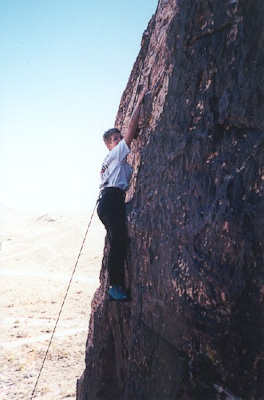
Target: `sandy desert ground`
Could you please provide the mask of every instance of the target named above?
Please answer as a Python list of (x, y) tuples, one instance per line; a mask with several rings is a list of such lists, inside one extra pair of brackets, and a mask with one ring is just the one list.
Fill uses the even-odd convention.
[[(37, 214), (15, 211), (1, 205), (0, 210), (0, 273), (1, 277), (0, 298), (1, 311), (0, 318), (0, 354), (1, 360), (0, 369), (1, 373), (0, 398), (4, 400), (30, 400), (42, 362), (78, 256), (91, 214), (87, 211), (87, 215)], [(66, 299), (54, 337), (35, 392), (34, 399), (56, 400), (61, 399), (74, 399), (76, 394), (76, 380), (82, 373), (84, 368), (85, 346), (87, 336), (91, 301), (94, 293), (99, 284), (99, 275), (103, 251), (105, 232), (95, 213), (68, 295)]]

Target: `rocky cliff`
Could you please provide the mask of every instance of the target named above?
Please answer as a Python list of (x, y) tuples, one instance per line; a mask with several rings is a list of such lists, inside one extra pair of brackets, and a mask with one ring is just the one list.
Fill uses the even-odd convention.
[(134, 170), (131, 187), (128, 196), (128, 226), (130, 239), (127, 264), (127, 281), (131, 287), (133, 302), (123, 304), (109, 303), (106, 294), (107, 276), (105, 268), (107, 244), (101, 274), (101, 285), (94, 297), (86, 353), (86, 368), (77, 385), (77, 400), (110, 399), (120, 400), (207, 399), (264, 399), (263, 318), (263, 297), (264, 293), (263, 270), (264, 220), (263, 194), (264, 178), (264, 104), (264, 65), (264, 2), (258, 0), (160, 0), (156, 12), (143, 35), (141, 49), (122, 97), (115, 125), (125, 129), (138, 94), (144, 82), (148, 82), (151, 92), (147, 97), (141, 117), (139, 137), (133, 143), (131, 160)]

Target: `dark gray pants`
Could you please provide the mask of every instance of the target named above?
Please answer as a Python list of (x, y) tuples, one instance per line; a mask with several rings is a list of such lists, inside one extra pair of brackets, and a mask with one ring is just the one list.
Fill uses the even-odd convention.
[(124, 285), (124, 277), (125, 273), (124, 266), (126, 256), (127, 240), (126, 215), (125, 202), (125, 194), (122, 190), (112, 187), (110, 188), (105, 188), (102, 192), (98, 205), (97, 212), (100, 219), (106, 228), (110, 246), (108, 258), (108, 264), (109, 282), (110, 286), (117, 285)]

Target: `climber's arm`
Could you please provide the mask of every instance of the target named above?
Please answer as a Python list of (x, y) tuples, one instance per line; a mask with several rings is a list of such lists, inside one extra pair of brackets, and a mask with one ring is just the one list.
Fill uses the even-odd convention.
[(147, 91), (148, 90), (144, 90), (139, 96), (138, 100), (132, 115), (129, 123), (128, 128), (124, 136), (124, 139), (129, 147), (130, 147), (132, 141), (135, 135), (138, 125), (139, 121), (141, 104), (142, 104), (144, 97)]

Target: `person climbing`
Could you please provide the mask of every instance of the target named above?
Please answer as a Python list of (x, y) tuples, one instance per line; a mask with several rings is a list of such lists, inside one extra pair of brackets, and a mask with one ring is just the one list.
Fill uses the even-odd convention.
[(140, 114), (140, 109), (142, 104), (147, 90), (144, 90), (139, 96), (127, 129), (123, 137), (119, 129), (113, 128), (106, 131), (102, 137), (109, 151), (103, 163), (101, 171), (101, 183), (100, 188), (101, 190), (98, 203), (97, 212), (99, 217), (106, 229), (110, 245), (108, 259), (109, 289), (109, 299), (113, 301), (129, 301), (130, 299), (127, 289), (125, 287), (125, 263), (127, 244), (126, 209), (125, 206), (125, 194), (128, 189), (130, 180), (132, 173), (132, 169), (127, 160), (127, 156), (130, 152), (130, 145), (135, 136), (138, 126)]

